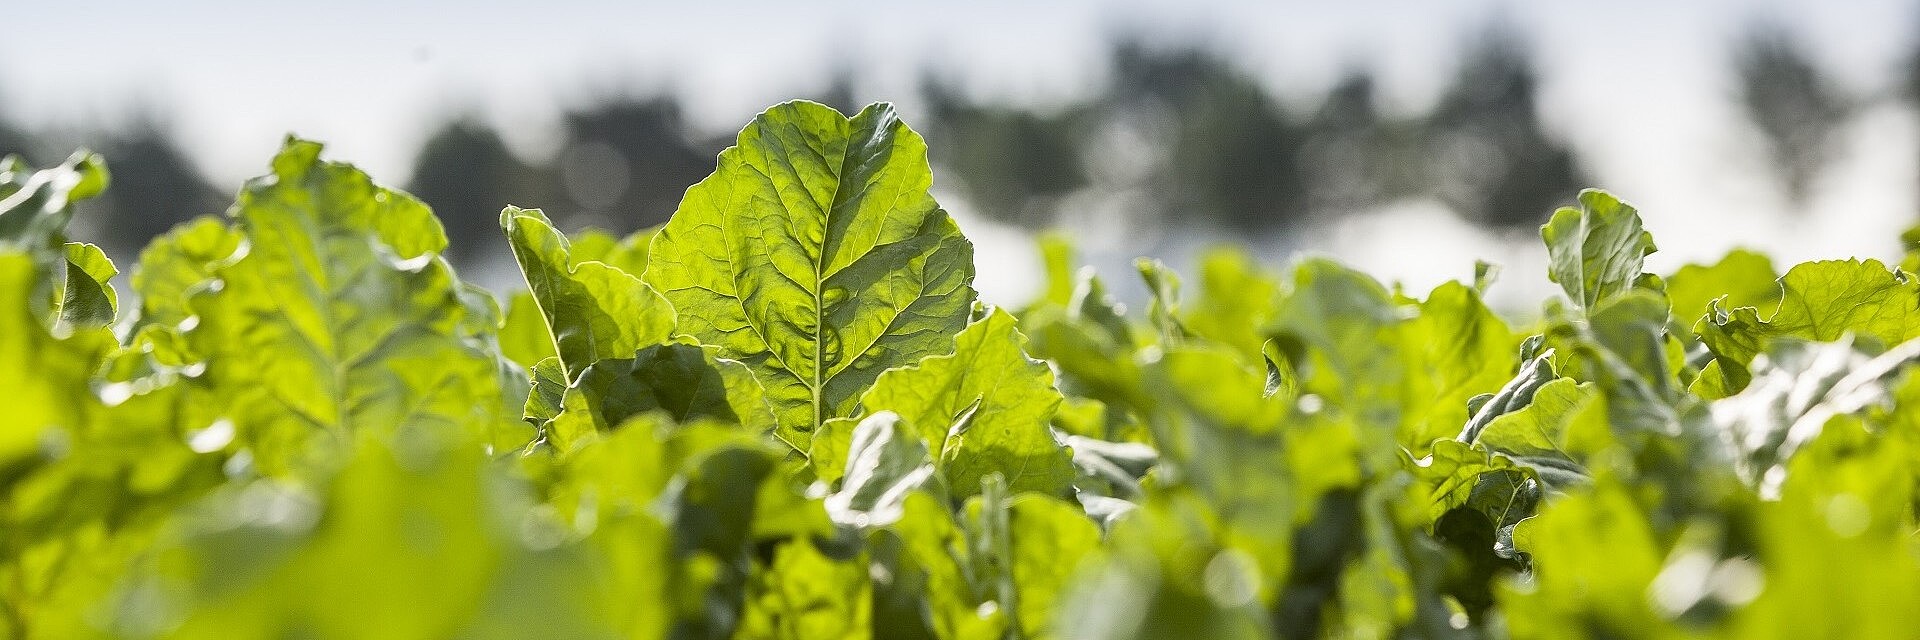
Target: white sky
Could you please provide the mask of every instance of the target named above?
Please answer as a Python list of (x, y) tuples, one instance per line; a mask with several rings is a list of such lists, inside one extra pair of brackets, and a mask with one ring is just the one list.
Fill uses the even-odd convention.
[[(1098, 86), (1107, 35), (1130, 25), (1150, 25), (1156, 35), (1205, 39), (1246, 57), (1250, 68), (1279, 85), (1313, 96), (1350, 63), (1374, 65), (1391, 100), (1402, 109), (1420, 109), (1446, 77), (1463, 37), (1503, 9), (1533, 40), (1541, 67), (1545, 116), (1577, 145), (1597, 182), (1639, 206), (1664, 250), (1653, 259), (1657, 271), (1715, 257), (1736, 244), (1774, 251), (1783, 263), (1819, 257), (1893, 256), (1898, 231), (1914, 220), (1920, 156), (1911, 113), (1890, 107), (1868, 111), (1851, 132), (1852, 159), (1820, 185), (1812, 216), (1794, 221), (1782, 212), (1733, 102), (1727, 44), (1752, 15), (1772, 15), (1796, 27), (1826, 68), (1860, 95), (1885, 93), (1920, 19), (1920, 3), (1898, 0), (1776, 2), (1619, 0), (1511, 2), (1410, 0), (1018, 2), (809, 2), (603, 3), (557, 0), (535, 6), (476, 0), (441, 8), (399, 1), (149, 3), (115, 0), (90, 3), (19, 3), (7, 9), (7, 37), (0, 40), (0, 108), (33, 128), (110, 125), (143, 108), (158, 111), (213, 178), (228, 185), (260, 171), (287, 131), (329, 142), (331, 156), (354, 161), (388, 183), (404, 182), (411, 152), (448, 109), (476, 108), (506, 127), (513, 142), (530, 151), (550, 144), (559, 109), (611, 91), (666, 86), (682, 89), (695, 122), (715, 130), (737, 127), (766, 105), (818, 86), (835, 65), (851, 66), (864, 96), (896, 99), (911, 116), (916, 72), (930, 63), (958, 71), (978, 92), (1046, 104)], [(1470, 275), (1475, 255), (1507, 263), (1505, 293), (1515, 302), (1546, 294), (1540, 254), (1486, 237), (1416, 203), (1316, 231), (1304, 243), (1416, 288)], [(990, 228), (959, 213), (982, 248), (981, 287), (992, 297), (1017, 302), (1029, 289), (1030, 253), (1015, 233)], [(1092, 247), (1108, 265), (1139, 247)], [(1154, 250), (1179, 254), (1200, 239), (1185, 238)]]

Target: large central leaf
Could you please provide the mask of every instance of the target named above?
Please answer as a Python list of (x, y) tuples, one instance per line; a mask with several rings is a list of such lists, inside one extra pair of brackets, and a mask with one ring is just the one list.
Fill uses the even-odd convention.
[(803, 452), (822, 421), (853, 414), (858, 396), (882, 371), (951, 350), (952, 336), (964, 327), (973, 298), (972, 246), (930, 196), (931, 174), (924, 141), (898, 119), (891, 105), (873, 104), (851, 119), (817, 103), (789, 102), (763, 112), (739, 134), (737, 145), (721, 152), (716, 173), (689, 189), (678, 211), (655, 238), (645, 275), (678, 309), (680, 331), (721, 348), (723, 356), (746, 362), (761, 380), (779, 419), (781, 436)]

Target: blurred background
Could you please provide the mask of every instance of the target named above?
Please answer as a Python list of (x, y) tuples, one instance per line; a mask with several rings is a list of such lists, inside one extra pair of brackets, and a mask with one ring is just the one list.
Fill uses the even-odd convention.
[(81, 145), (107, 154), (114, 185), (77, 218), (74, 236), (105, 245), (126, 270), (148, 238), (194, 216), (222, 212), (243, 178), (261, 173), (287, 132), (328, 142), (330, 154), (422, 197), (443, 217), (462, 273), (495, 288), (519, 284), (496, 219), (504, 203), (544, 208), (565, 227), (630, 231), (663, 222), (740, 126), (768, 105), (791, 98), (812, 98), (850, 113), (871, 100), (893, 101), (932, 147), (938, 198), (978, 246), (979, 288), (990, 300), (1015, 305), (1037, 293), (1040, 262), (1030, 240), (1037, 229), (1064, 228), (1126, 298), (1142, 297), (1129, 261), (1150, 254), (1183, 269), (1197, 252), (1219, 242), (1243, 243), (1274, 268), (1301, 252), (1327, 253), (1418, 293), (1446, 279), (1471, 278), (1476, 257), (1505, 265), (1492, 302), (1524, 312), (1549, 292), (1536, 227), (1586, 185), (1608, 188), (1638, 206), (1662, 247), (1651, 265), (1661, 272), (1741, 246), (1770, 251), (1781, 264), (1822, 257), (1897, 256), (1899, 232), (1920, 219), (1920, 4), (1910, 0), (1511, 2), (1408, 0), (1297, 1), (789, 2), (626, 3), (554, 0), (536, 6), (481, 0), (430, 6), (393, 0), (317, 3), (156, 2), (11, 5), (0, 43), (0, 150), (49, 165)]

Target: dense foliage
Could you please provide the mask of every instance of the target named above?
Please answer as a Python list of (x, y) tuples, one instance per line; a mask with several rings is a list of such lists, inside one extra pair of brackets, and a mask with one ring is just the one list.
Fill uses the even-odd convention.
[(99, 249), (64, 237), (72, 204), (107, 188), (103, 160), (84, 153), (51, 170), (0, 164), (0, 434), (0, 637), (707, 638), (1909, 637), (1920, 622), (1915, 486), (1920, 468), (1920, 381), (1905, 366), (1920, 355), (1920, 281), (1872, 259), (1805, 263), (1778, 274), (1766, 256), (1745, 252), (1663, 276), (1642, 272), (1655, 243), (1631, 206), (1590, 190), (1541, 229), (1564, 296), (1518, 328), (1482, 303), (1494, 268), (1419, 296), (1324, 259), (1300, 259), (1279, 274), (1230, 248), (1207, 256), (1190, 291), (1160, 262), (1138, 263), (1154, 298), (1142, 314), (1126, 314), (1058, 236), (1041, 242), (1049, 272), (1042, 297), (1015, 311), (976, 300), (972, 246), (931, 196), (925, 143), (882, 104), (849, 118), (813, 102), (774, 106), (749, 124), (662, 228), (628, 237), (561, 234), (540, 211), (507, 207), (499, 222), (529, 286), (501, 304), (448, 267), (446, 234), (426, 206), (293, 138), (227, 214), (182, 224), (140, 254), (125, 297), (111, 283), (117, 268)]

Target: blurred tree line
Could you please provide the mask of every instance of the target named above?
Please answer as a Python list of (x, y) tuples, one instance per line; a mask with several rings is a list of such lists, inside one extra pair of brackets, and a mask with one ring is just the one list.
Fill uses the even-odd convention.
[[(1352, 68), (1306, 110), (1256, 78), (1224, 53), (1198, 46), (1155, 46), (1135, 37), (1117, 37), (1108, 50), (1109, 81), (1097, 91), (1065, 106), (1039, 109), (969, 98), (956, 78), (928, 72), (919, 83), (923, 109), (911, 121), (928, 137), (942, 184), (959, 192), (976, 214), (1033, 228), (1056, 224), (1081, 193), (1131, 192), (1129, 221), (1183, 227), (1203, 225), (1246, 233), (1281, 233), (1320, 220), (1411, 199), (1440, 201), (1464, 218), (1492, 230), (1529, 231), (1590, 181), (1574, 149), (1542, 123), (1537, 102), (1539, 81), (1529, 44), (1506, 22), (1495, 22), (1472, 35), (1438, 99), (1422, 114), (1390, 114), (1380, 106), (1372, 70)], [(544, 207), (569, 229), (594, 226), (622, 233), (661, 223), (671, 214), (685, 188), (710, 173), (714, 156), (732, 136), (694, 130), (673, 95), (616, 98), (576, 108), (563, 115), (563, 143), (553, 158), (533, 160), (517, 156), (491, 125), (472, 115), (454, 115), (429, 135), (416, 156), (408, 189), (432, 205), (445, 221), (455, 260), (468, 264), (504, 254), (497, 226), (497, 212), (506, 203)], [(1834, 159), (1837, 132), (1859, 105), (1831, 82), (1788, 30), (1775, 22), (1754, 21), (1732, 48), (1739, 103), (1762, 142), (1786, 202), (1803, 207), (1822, 169)], [(120, 130), (77, 136), (109, 157), (114, 184), (81, 218), (100, 221), (95, 237), (123, 256), (180, 221), (223, 209), (231, 191), (210, 185), (160, 123), (144, 117)], [(23, 153), (38, 165), (58, 160), (51, 142), (13, 125), (0, 112), (0, 153)], [(859, 104), (851, 74), (842, 71), (811, 97), (851, 113)], [(1904, 84), (1908, 99), (1920, 98), (1920, 57)]]

